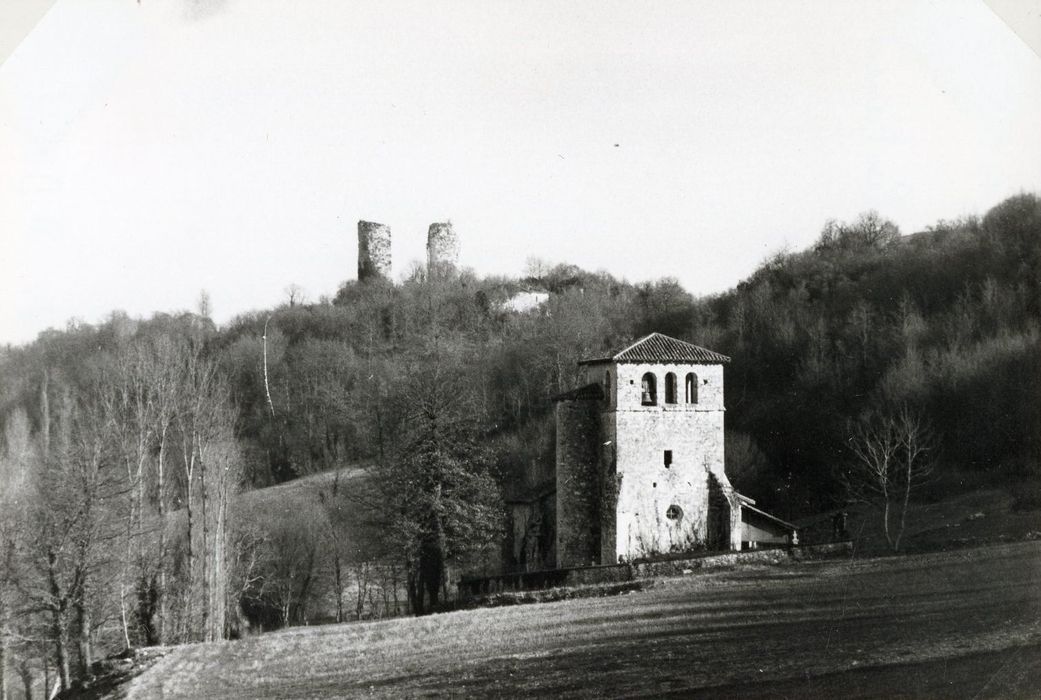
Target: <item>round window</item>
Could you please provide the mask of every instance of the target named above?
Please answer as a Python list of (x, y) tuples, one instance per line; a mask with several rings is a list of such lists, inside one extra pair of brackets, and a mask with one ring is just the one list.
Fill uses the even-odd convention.
[(677, 505), (673, 504), (674, 505), (670, 505), (666, 511), (666, 517), (671, 520), (679, 520), (683, 517), (683, 512), (681, 508)]

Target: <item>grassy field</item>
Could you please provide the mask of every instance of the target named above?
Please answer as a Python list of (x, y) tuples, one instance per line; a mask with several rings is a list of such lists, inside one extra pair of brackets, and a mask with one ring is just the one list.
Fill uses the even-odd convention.
[(534, 696), (875, 697), (1039, 697), (1041, 676), (1041, 542), (1021, 542), (899, 557), (795, 564), (711, 573), (663, 581), (649, 590), (618, 597), (458, 612), (415, 619), (291, 629), (239, 641), (176, 648), (126, 689), (131, 697), (283, 698), (353, 696)]
[[(1014, 506), (1015, 497), (1003, 489), (981, 489), (946, 498), (940, 502), (919, 504), (911, 506), (907, 530), (901, 546), (902, 551), (915, 552), (933, 551), (982, 544), (1022, 540), (1032, 532), (1041, 532), (1041, 512), (1036, 507), (1026, 510), (1017, 510)], [(848, 529), (854, 540), (857, 552), (864, 555), (886, 553), (890, 550), (882, 534), (880, 514), (867, 508), (854, 506), (849, 509)]]

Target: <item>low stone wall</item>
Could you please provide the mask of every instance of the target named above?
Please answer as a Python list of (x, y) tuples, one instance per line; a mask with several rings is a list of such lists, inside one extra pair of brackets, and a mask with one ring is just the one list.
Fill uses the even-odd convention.
[(848, 556), (852, 550), (852, 542), (848, 542), (724, 553), (660, 560), (642, 561), (638, 563), (568, 568), (509, 574), (489, 577), (463, 577), (458, 585), (460, 598), (465, 599), (506, 592), (541, 590), (551, 588), (612, 583), (649, 578), (683, 575), (702, 570), (711, 570), (751, 564), (777, 565), (792, 560), (798, 561)]
[(818, 544), (797, 546), (791, 549), (791, 554), (793, 559), (798, 560), (805, 560), (834, 558), (847, 556), (851, 556), (853, 551), (853, 544), (852, 540), (847, 540), (843, 541)]

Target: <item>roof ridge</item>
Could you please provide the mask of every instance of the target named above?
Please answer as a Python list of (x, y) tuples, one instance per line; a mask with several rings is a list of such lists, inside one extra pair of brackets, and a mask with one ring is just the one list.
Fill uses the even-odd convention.
[(644, 360), (654, 362), (671, 361), (691, 363), (726, 363), (731, 360), (728, 356), (690, 342), (669, 336), (659, 332), (652, 332), (631, 342), (621, 349), (599, 358), (579, 361), (579, 364), (593, 364), (605, 362), (631, 362)]
[(628, 346), (608, 356), (613, 359), (614, 359), (642, 343), (648, 340), (655, 335), (660, 335), (656, 332), (652, 332), (636, 340)]

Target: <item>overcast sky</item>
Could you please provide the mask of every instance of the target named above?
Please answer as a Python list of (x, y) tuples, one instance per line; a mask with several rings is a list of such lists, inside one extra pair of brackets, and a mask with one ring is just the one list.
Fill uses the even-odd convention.
[(0, 69), (0, 342), (24, 342), (72, 317), (95, 323), (115, 308), (137, 315), (193, 308), (202, 288), (210, 292), (217, 321), (282, 302), (286, 285), (298, 283), (315, 299), (356, 275), (356, 221), (369, 218), (392, 226), (395, 276), (423, 257), (428, 223), (451, 218), (462, 241), (462, 262), (482, 273), (521, 274), (527, 256), (570, 262), (637, 281), (673, 275), (698, 296), (734, 286), (772, 251), (809, 245), (827, 218), (847, 219), (874, 208), (909, 233), (946, 218), (981, 212), (1018, 191), (1041, 191), (1041, 60), (980, 2), (570, 2), (305, 2), (236, 0), (59, 0)]

